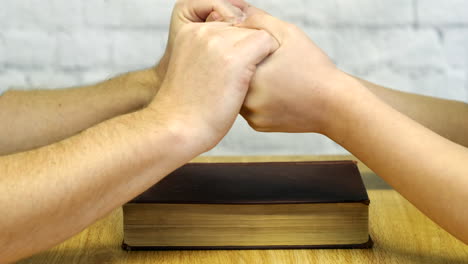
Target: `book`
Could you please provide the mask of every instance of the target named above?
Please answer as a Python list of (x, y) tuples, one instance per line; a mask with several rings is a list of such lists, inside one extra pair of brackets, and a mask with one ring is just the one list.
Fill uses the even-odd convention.
[(190, 163), (178, 169), (142, 194), (123, 206), (124, 232), (123, 248), (127, 250), (172, 250), (195, 249), (250, 249), (273, 248), (370, 248), (372, 244), (368, 230), (368, 208), (370, 202), (356, 163), (352, 161), (314, 161), (310, 162), (226, 163)]

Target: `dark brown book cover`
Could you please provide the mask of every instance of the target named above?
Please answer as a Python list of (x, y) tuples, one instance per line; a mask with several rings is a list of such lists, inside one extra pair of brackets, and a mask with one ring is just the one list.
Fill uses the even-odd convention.
[[(369, 204), (369, 199), (358, 169), (356, 163), (352, 161), (313, 161), (309, 162), (276, 162), (246, 163), (190, 163), (173, 172), (129, 203), (162, 203), (185, 204), (292, 204), (315, 203), (360, 203)], [(321, 246), (307, 246), (277, 247), (280, 248), (367, 248), (372, 246), (372, 240), (366, 243), (357, 245)], [(181, 249), (183, 248), (157, 247), (132, 247), (124, 244), (123, 247), (128, 250), (169, 249)], [(190, 247), (188, 249), (216, 249), (218, 248)], [(254, 248), (276, 248), (266, 246)], [(221, 247), (228, 250), (230, 247)]]

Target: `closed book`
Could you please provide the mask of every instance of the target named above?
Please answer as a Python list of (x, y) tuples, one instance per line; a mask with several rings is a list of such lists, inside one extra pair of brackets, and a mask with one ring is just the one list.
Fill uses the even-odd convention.
[(226, 163), (190, 163), (178, 169), (123, 207), (124, 221), (124, 239), (123, 248), (128, 250), (187, 249), (243, 249), (266, 248), (367, 248), (373, 246), (368, 231), (368, 213), (369, 199), (355, 161), (313, 161), (309, 162)]

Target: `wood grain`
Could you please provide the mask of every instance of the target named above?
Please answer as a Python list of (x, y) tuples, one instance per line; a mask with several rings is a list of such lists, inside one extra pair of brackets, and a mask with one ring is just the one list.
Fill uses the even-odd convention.
[[(192, 264), (231, 263), (266, 263), (270, 264), (281, 263), (412, 263), (468, 263), (468, 246), (459, 241), (437, 226), (397, 193), (393, 190), (377, 189), (368, 189), (371, 201), (370, 210), (370, 233), (375, 243), (373, 249), (331, 250), (239, 250), (189, 251), (126, 252), (120, 249), (123, 236), (122, 212), (120, 208), (71, 239), (60, 245), (50, 250), (24, 260), (18, 263), (51, 264), (55, 263), (80, 264), (88, 263), (93, 264), (143, 264), (148, 263), (173, 264), (188, 263)], [(285, 161), (355, 159), (350, 156), (269, 156), (267, 157), (205, 157), (197, 158), (196, 162)], [(366, 174), (372, 173), (368, 168), (360, 164), (361, 173)]]

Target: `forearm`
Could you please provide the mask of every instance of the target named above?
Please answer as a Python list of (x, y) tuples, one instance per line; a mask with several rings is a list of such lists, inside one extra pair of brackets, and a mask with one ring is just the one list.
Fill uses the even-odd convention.
[(359, 158), (424, 213), (448, 231), (466, 243), (468, 242), (468, 212), (465, 207), (468, 200), (468, 153), (467, 149), (436, 134), (393, 109), (380, 100), (354, 80), (347, 80), (340, 83), (348, 91), (336, 105), (336, 118), (327, 129), (327, 135)]
[(8, 154), (27, 150), (47, 145), (61, 140), (110, 118), (140, 109), (150, 102), (158, 89), (160, 81), (153, 69), (124, 74), (95, 85), (61, 90), (9, 91), (0, 97), (0, 121), (2, 125), (0, 132), (0, 155)]
[(412, 119), (442, 136), (468, 148), (468, 104), (462, 102), (440, 99), (432, 97), (413, 94), (389, 89), (361, 79), (355, 78), (359, 81), (375, 95), (380, 99), (400, 112), (406, 115)]
[(158, 119), (151, 111), (143, 110), (107, 121), (87, 130), (80, 134), (58, 143), (32, 151), (6, 156), (0, 158), (0, 175), (2, 175), (0, 187), (0, 204), (2, 204), (0, 224), (0, 263), (16, 260), (52, 246), (79, 232), (87, 226), (145, 190), (169, 173), (199, 154), (184, 134), (188, 132), (173, 125), (158, 124)]

